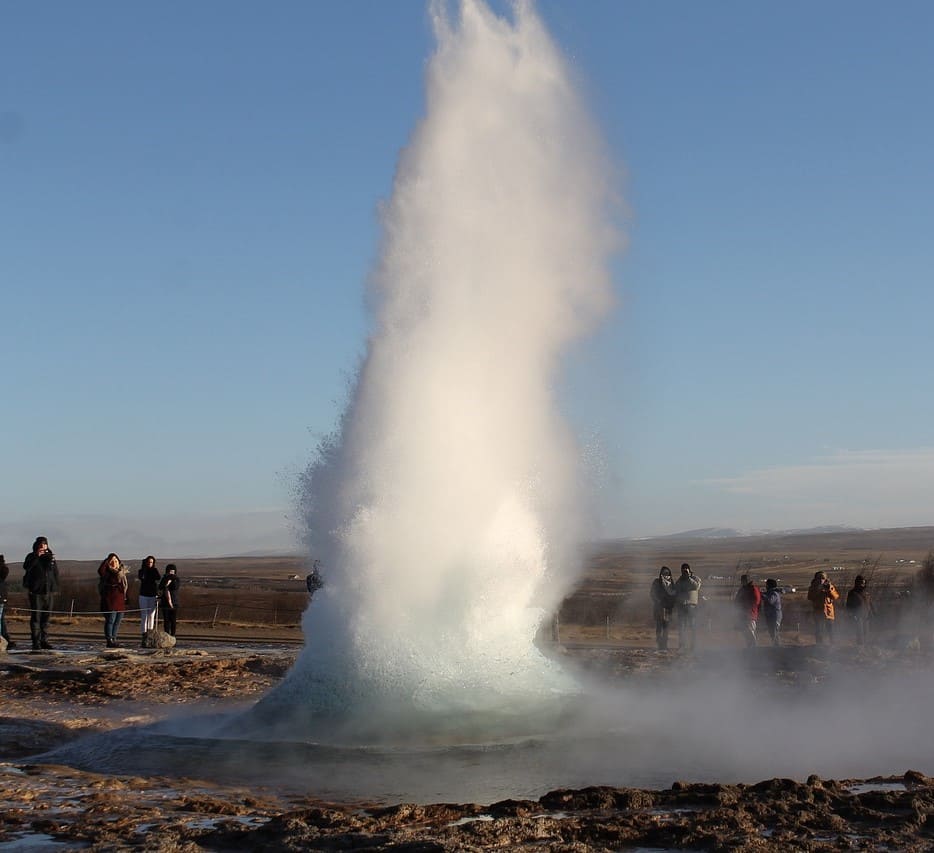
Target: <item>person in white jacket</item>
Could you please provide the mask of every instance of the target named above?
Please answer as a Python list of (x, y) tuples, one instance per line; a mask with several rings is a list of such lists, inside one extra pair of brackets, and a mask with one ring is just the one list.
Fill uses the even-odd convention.
[(679, 638), (679, 650), (690, 652), (694, 650), (696, 641), (696, 611), (698, 603), (701, 581), (692, 571), (688, 563), (683, 563), (681, 567), (681, 575), (674, 584), (675, 608)]

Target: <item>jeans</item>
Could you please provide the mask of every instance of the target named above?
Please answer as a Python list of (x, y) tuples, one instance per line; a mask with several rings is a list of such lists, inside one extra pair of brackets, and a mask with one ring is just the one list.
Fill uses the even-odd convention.
[(43, 644), (47, 644), (47, 629), (53, 602), (53, 594), (49, 593), (41, 594), (28, 593), (30, 609), (30, 626), (33, 649), (37, 649)]
[(780, 638), (781, 620), (771, 616), (766, 615), (765, 619), (769, 634), (772, 640), (773, 645), (777, 646), (780, 645)]
[(820, 645), (826, 640), (828, 645), (833, 644), (833, 631), (834, 621), (825, 617), (822, 612), (815, 613), (815, 638), (816, 644)]
[(105, 639), (112, 642), (116, 641), (118, 629), (124, 615), (122, 611), (109, 611), (104, 613), (104, 627)]
[(695, 646), (696, 638), (696, 606), (687, 604), (682, 604), (677, 606), (677, 623), (679, 638), (679, 648), (688, 651), (693, 651)]
[(747, 647), (755, 647), (757, 644), (757, 619), (746, 617), (741, 622), (739, 626)]
[(157, 596), (146, 596), (140, 595), (139, 599), (141, 627), (141, 633), (143, 634), (155, 628)]
[(5, 615), (4, 616), (6, 602), (0, 602), (0, 635), (9, 642), (10, 640), (6, 624)]

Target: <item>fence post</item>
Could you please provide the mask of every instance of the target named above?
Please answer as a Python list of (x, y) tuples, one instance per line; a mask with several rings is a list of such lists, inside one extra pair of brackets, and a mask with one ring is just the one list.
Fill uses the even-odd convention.
[(217, 620), (219, 605), (215, 605), (215, 609), (211, 627), (214, 628)]
[(552, 631), (553, 641), (556, 643), (560, 642), (560, 621), (558, 613), (555, 613), (553, 617), (552, 627)]
[(608, 614), (605, 619), (606, 631), (606, 640), (609, 641), (610, 637), (610, 618)]
[(75, 600), (73, 598), (71, 601), (69, 615), (71, 617), (75, 616), (74, 615)]

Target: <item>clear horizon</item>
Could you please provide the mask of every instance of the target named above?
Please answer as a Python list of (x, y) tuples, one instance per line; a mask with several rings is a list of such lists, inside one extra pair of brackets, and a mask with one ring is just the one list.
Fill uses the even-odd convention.
[[(319, 441), (333, 430), (371, 327), (363, 292), (379, 247), (379, 218), (403, 147), (423, 113), (424, 66), (433, 46), (424, 1), (380, 5), (283, 2), (269, 9), (242, 2), (133, 8), (99, 0), (73, 7), (41, 1), (9, 5), (0, 37), (0, 228), (6, 237), (0, 256), (9, 344), (4, 373), (0, 551), (18, 562), (38, 533), (96, 554), (214, 549), (226, 541), (249, 551), (297, 544), (294, 487)], [(613, 264), (616, 310), (568, 360), (559, 392), (586, 459), (600, 532), (607, 539), (651, 536), (712, 527), (785, 530), (837, 525), (861, 528), (924, 526), (934, 523), (934, 405), (925, 346), (934, 309), (932, 224), (934, 220), (934, 118), (926, 108), (933, 71), (934, 6), (913, 0), (889, 9), (867, 2), (788, 3), (772, 7), (592, 3), (576, 6), (545, 0), (534, 4), (582, 83), (623, 179), (627, 249)]]

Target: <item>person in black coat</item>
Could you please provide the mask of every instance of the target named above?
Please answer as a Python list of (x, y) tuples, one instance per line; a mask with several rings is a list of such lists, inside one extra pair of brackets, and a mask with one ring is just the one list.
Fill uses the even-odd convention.
[(48, 623), (53, 606), (53, 596), (59, 590), (60, 580), (59, 571), (54, 555), (50, 549), (47, 538), (39, 535), (34, 542), (32, 551), (26, 556), (23, 563), (24, 573), (23, 585), (28, 594), (30, 610), (30, 627), (33, 650), (52, 648), (48, 641), (47, 632)]
[(16, 648), (16, 643), (11, 639), (7, 628), (5, 612), (8, 595), (8, 587), (7, 580), (9, 572), (9, 568), (5, 561), (4, 555), (0, 554), (0, 635), (7, 643), (7, 649), (11, 649)]
[(857, 645), (865, 645), (868, 634), (868, 624), (873, 611), (871, 596), (867, 590), (867, 580), (861, 575), (856, 575), (853, 588), (849, 590), (846, 600), (846, 610), (854, 626)]
[(145, 646), (147, 632), (155, 629), (156, 612), (161, 576), (159, 571), (155, 564), (155, 556), (149, 555), (142, 562), (138, 572), (138, 578), (140, 582), (139, 597), (141, 632), (141, 646)]
[(653, 580), (650, 590), (650, 595), (653, 607), (653, 614), (656, 630), (656, 643), (658, 651), (666, 651), (668, 647), (668, 639), (669, 625), (675, 600), (672, 575), (669, 567), (663, 565), (657, 578)]
[(162, 600), (163, 626), (166, 633), (174, 637), (176, 635), (178, 604), (178, 591), (180, 583), (177, 572), (177, 566), (171, 563), (166, 565), (165, 574), (159, 584)]

